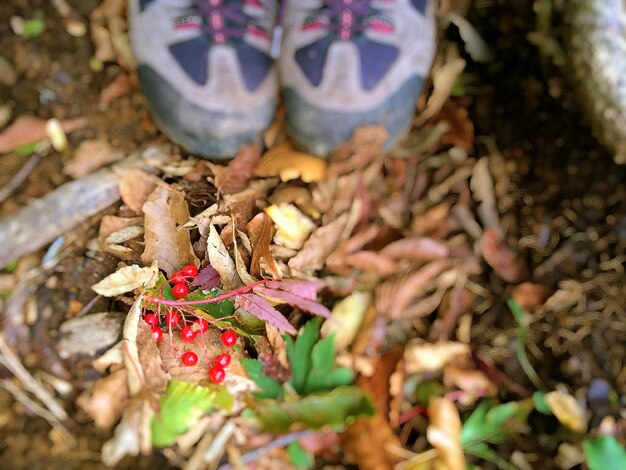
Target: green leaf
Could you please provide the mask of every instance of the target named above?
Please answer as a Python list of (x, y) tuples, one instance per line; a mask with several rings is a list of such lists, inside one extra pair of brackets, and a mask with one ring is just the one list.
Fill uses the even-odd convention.
[(255, 417), (261, 427), (269, 431), (281, 433), (286, 432), (294, 425), (301, 426), (311, 429), (318, 429), (328, 425), (338, 431), (342, 430), (358, 416), (371, 416), (375, 413), (375, 409), (368, 397), (357, 387), (341, 387), (329, 392), (312, 394), (302, 398), (296, 397), (294, 401), (286, 402), (278, 402), (274, 400), (262, 400), (256, 403), (254, 410)]
[(626, 468), (626, 451), (614, 436), (602, 436), (583, 441), (583, 450), (590, 470), (602, 470), (612, 468)]
[(23, 30), (24, 36), (28, 39), (35, 38), (41, 35), (45, 29), (45, 22), (41, 19), (31, 19), (29, 20), (25, 20), (23, 24)]
[(258, 359), (242, 358), (240, 361), (250, 378), (261, 390), (260, 392), (255, 392), (254, 395), (260, 399), (273, 399), (282, 398), (284, 391), (281, 384), (273, 378), (264, 375), (264, 366)]
[(516, 354), (521, 367), (535, 387), (540, 389), (543, 388), (542, 382), (532, 365), (527, 355), (525, 347), (527, 334), (528, 332), (526, 317), (527, 316), (525, 312), (513, 298), (508, 298), (507, 304), (518, 324), (518, 332), (517, 349)]
[(309, 469), (313, 467), (314, 461), (313, 456), (302, 447), (299, 442), (295, 441), (288, 445), (287, 450), (290, 460), (293, 466), (300, 469)]
[(524, 422), (533, 407), (532, 399), (522, 401), (505, 403), (492, 407), (491, 400), (483, 400), (479, 405), (464, 423), (461, 431), (460, 440), (461, 444), (464, 448), (474, 444), (487, 441), (496, 443), (501, 442), (509, 437), (511, 433), (510, 425), (515, 422)]
[(541, 391), (535, 391), (532, 396), (534, 406), (536, 410), (543, 414), (548, 415), (553, 415), (551, 408), (549, 406), (545, 401), (545, 397), (546, 393)]
[(506, 470), (516, 470), (516, 467), (508, 463), (495, 452), (491, 449), (490, 449), (486, 443), (478, 443), (467, 447), (464, 449), (467, 453), (478, 457), (488, 461), (492, 463), (501, 469)]
[(156, 446), (171, 446), (179, 436), (183, 434), (204, 414), (211, 408), (218, 393), (207, 388), (189, 383), (175, 380), (171, 380), (164, 395), (160, 401), (160, 413), (155, 416), (152, 423), (152, 443)]
[(334, 364), (336, 356), (334, 346), (334, 334), (321, 340), (314, 346), (311, 356), (312, 363), (311, 370), (308, 375), (305, 390), (305, 394), (309, 394), (314, 392), (333, 389), (337, 387), (350, 385), (354, 379), (352, 371), (347, 368), (336, 368)]
[(321, 317), (316, 317), (304, 325), (303, 331), (296, 339), (294, 343), (289, 336), (285, 336), (286, 346), (287, 353), (291, 367), (291, 378), (289, 383), (297, 393), (303, 395), (305, 390), (307, 379), (312, 366), (311, 354), (314, 346), (318, 341), (320, 336), (320, 331)]

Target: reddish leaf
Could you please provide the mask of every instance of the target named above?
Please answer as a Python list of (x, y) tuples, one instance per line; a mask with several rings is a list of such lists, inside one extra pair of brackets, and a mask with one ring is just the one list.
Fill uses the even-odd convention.
[(279, 330), (291, 334), (297, 334), (296, 330), (281, 313), (260, 297), (254, 294), (239, 294), (241, 295), (236, 295), (234, 300), (239, 304), (239, 306), (251, 314), (264, 321), (265, 321)]
[(222, 194), (235, 194), (247, 188), (249, 182), (255, 174), (256, 168), (261, 155), (258, 145), (248, 145), (242, 147), (237, 155), (228, 165), (226, 169), (215, 177), (215, 185)]
[(480, 241), (480, 245), (484, 259), (494, 269), (495, 273), (507, 282), (516, 283), (525, 279), (528, 275), (528, 269), (526, 263), (517, 254), (517, 253), (502, 241), (498, 229), (494, 228), (488, 228), (484, 233)]
[(422, 261), (430, 261), (445, 258), (449, 256), (449, 248), (443, 243), (432, 238), (426, 237), (421, 237), (417, 238), (405, 238), (392, 242), (381, 250), (381, 254), (390, 258), (400, 260), (404, 259)]
[[(24, 145), (36, 142), (47, 138), (46, 127), (46, 120), (30, 116), (22, 116), (17, 118), (13, 124), (0, 133), (0, 153), (5, 153)], [(83, 118), (76, 118), (78, 119), (65, 120), (61, 122), (62, 129), (67, 133), (85, 126), (87, 121)]]
[(320, 289), (325, 286), (324, 282), (320, 280), (305, 281), (287, 280), (282, 281), (269, 281), (265, 283), (265, 286), (270, 289), (277, 289), (294, 294), (302, 298), (314, 301), (317, 299), (317, 294)]
[(192, 284), (196, 286), (200, 286), (204, 290), (208, 290), (221, 284), (221, 280), (218, 272), (212, 266), (208, 265), (200, 270), (193, 281), (192, 280)]
[(128, 75), (124, 73), (121, 73), (110, 83), (102, 90), (98, 98), (98, 105), (106, 105), (125, 95), (129, 94), (132, 90), (132, 86)]
[(305, 299), (292, 293), (274, 289), (269, 289), (261, 287), (254, 287), (254, 292), (260, 295), (283, 300), (291, 305), (313, 314), (329, 318), (331, 317), (331, 312), (325, 307), (316, 301)]

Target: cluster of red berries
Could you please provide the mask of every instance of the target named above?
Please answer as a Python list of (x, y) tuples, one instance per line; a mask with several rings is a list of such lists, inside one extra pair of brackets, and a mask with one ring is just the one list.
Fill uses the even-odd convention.
[[(231, 355), (227, 352), (220, 354), (214, 359), (212, 367), (209, 369), (208, 374), (210, 380), (214, 383), (221, 383), (225, 378), (226, 374), (225, 369), (231, 362)], [(222, 344), (227, 347), (233, 347), (237, 340), (237, 336), (235, 332), (229, 330), (222, 333), (221, 338)], [(197, 354), (191, 350), (182, 355), (181, 360), (185, 366), (193, 366), (197, 365), (199, 359)]]

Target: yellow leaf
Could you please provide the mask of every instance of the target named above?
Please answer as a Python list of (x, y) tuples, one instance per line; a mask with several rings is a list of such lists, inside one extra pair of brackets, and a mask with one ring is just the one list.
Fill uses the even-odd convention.
[(572, 431), (581, 433), (585, 431), (587, 424), (584, 414), (584, 410), (573, 396), (567, 393), (559, 391), (553, 391), (546, 394), (544, 399), (553, 413), (561, 423)]
[(257, 176), (262, 177), (268, 177), (279, 176), (283, 182), (298, 178), (300, 178), (305, 182), (314, 182), (322, 180), (325, 177), (327, 165), (325, 161), (317, 157), (295, 150), (289, 142), (285, 142), (269, 150), (260, 161), (257, 167), (256, 172)]
[(274, 239), (277, 244), (294, 249), (300, 249), (305, 241), (316, 227), (315, 223), (306, 216), (292, 204), (281, 204), (269, 206), (265, 211), (278, 227)]

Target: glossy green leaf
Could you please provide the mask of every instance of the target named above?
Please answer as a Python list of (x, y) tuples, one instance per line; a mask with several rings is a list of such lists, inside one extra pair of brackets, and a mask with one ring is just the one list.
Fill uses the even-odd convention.
[(583, 449), (587, 464), (590, 470), (621, 469), (626, 468), (626, 451), (614, 436), (602, 436), (583, 441)]
[(204, 387), (181, 381), (171, 380), (164, 395), (160, 401), (160, 412), (154, 418), (152, 424), (152, 443), (156, 446), (168, 446), (173, 444), (178, 437), (186, 432), (200, 417), (211, 409), (217, 396), (217, 392)]
[(534, 407), (531, 399), (515, 402), (511, 402), (493, 406), (490, 400), (483, 400), (479, 405), (464, 423), (461, 431), (460, 440), (463, 447), (467, 447), (476, 443), (485, 442), (501, 442), (511, 436), (510, 425), (514, 422), (524, 422), (530, 412)]
[(318, 391), (329, 390), (337, 387), (350, 385), (354, 379), (352, 371), (347, 368), (336, 368), (335, 363), (334, 334), (319, 341), (314, 347), (311, 354), (311, 359), (312, 365), (306, 381), (305, 392), (307, 394), (313, 393)]
[(253, 394), (258, 398), (263, 399), (273, 399), (282, 398), (284, 391), (281, 384), (276, 380), (268, 376), (264, 375), (264, 366), (258, 359), (243, 358), (240, 361), (250, 378), (261, 390)]
[(341, 387), (329, 392), (312, 394), (302, 398), (296, 397), (293, 401), (279, 402), (272, 400), (263, 400), (258, 402), (254, 409), (255, 418), (261, 427), (272, 432), (287, 432), (293, 426), (303, 426), (310, 429), (318, 429), (326, 426), (330, 426), (337, 430), (342, 430), (358, 416), (371, 416), (375, 413), (375, 409), (367, 396), (357, 387)]
[(291, 369), (291, 376), (290, 383), (294, 390), (299, 394), (304, 394), (306, 389), (307, 378), (311, 370), (312, 364), (312, 360), (311, 356), (314, 345), (318, 342), (320, 335), (320, 331), (321, 317), (316, 317), (304, 325), (302, 333), (296, 338), (295, 342), (289, 337), (285, 335), (287, 353)]
[(534, 406), (536, 410), (543, 414), (548, 415), (553, 415), (552, 411), (548, 404), (545, 401), (545, 392), (540, 391), (536, 391), (532, 396)]
[(302, 447), (296, 440), (288, 445), (287, 450), (290, 460), (293, 466), (299, 469), (309, 469), (313, 467), (314, 461), (313, 456)]

